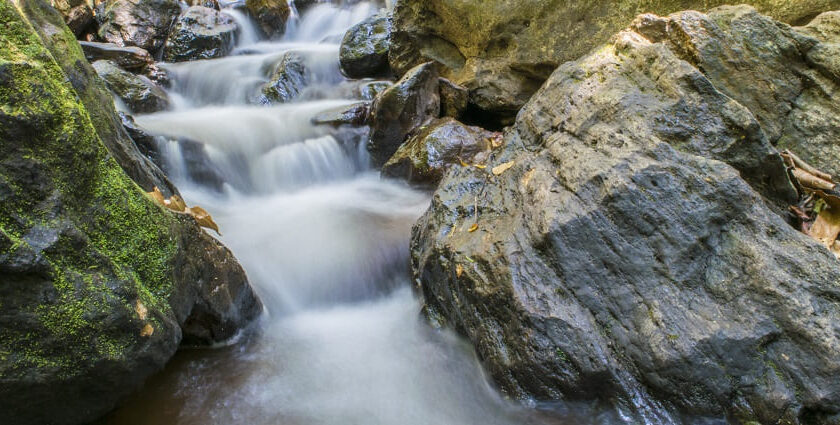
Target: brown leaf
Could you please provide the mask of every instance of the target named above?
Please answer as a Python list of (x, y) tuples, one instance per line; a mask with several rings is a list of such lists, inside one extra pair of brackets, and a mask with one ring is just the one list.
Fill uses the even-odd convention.
[(833, 251), (839, 235), (840, 235), (840, 208), (832, 206), (822, 210), (808, 232), (810, 236), (817, 240), (829, 249)]
[(218, 226), (214, 221), (209, 213), (200, 206), (193, 206), (185, 211), (192, 216), (200, 226), (212, 229), (217, 233), (221, 235)]
[(134, 308), (140, 320), (145, 320), (147, 316), (148, 310), (142, 302), (138, 299), (135, 304)]
[(502, 174), (514, 166), (515, 162), (516, 161), (511, 161), (499, 165), (495, 167), (492, 169), (492, 173), (497, 176), (501, 175)]
[(148, 337), (150, 336), (154, 333), (154, 329), (152, 325), (147, 323), (141, 330), (140, 332), (140, 336), (143, 337)]
[(461, 264), (457, 264), (456, 267), (456, 277), (460, 278), (462, 275), (464, 270), (462, 265)]
[(829, 174), (821, 171), (807, 163), (801, 159), (788, 149), (780, 154), (787, 165), (791, 167), (801, 169), (821, 179), (829, 181), (833, 181), (833, 177)]
[(475, 164), (474, 166), (479, 169), (486, 169), (486, 165), (482, 164)]
[(148, 192), (148, 195), (161, 206), (165, 206), (165, 199), (162, 193), (159, 188), (155, 186), (152, 192)]
[(503, 137), (502, 133), (494, 133), (490, 138), (490, 143), (493, 149), (497, 149), (503, 145)]
[(794, 168), (792, 172), (794, 176), (799, 182), (803, 186), (807, 188), (821, 190), (833, 190), (837, 185), (831, 182), (832, 181), (825, 180), (802, 169)]
[(177, 195), (172, 195), (174, 196), (170, 197), (166, 205), (170, 209), (174, 211), (181, 212), (185, 212), (186, 208), (187, 208), (185, 203), (182, 198)]
[(468, 232), (472, 233), (478, 230), (479, 227), (477, 223), (474, 223), (468, 230)]

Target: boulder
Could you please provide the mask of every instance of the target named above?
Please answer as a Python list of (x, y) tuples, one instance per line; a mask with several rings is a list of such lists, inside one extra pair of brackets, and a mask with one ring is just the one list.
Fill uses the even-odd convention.
[(450, 117), (433, 121), (417, 130), (396, 152), (382, 168), (382, 176), (403, 179), (415, 186), (423, 188), (435, 188), (450, 167), (476, 163), (481, 164), (487, 159), (485, 155), (478, 155), (491, 150), (490, 140), (492, 133), (478, 127), (467, 126)]
[(102, 12), (96, 15), (100, 26), (98, 36), (108, 42), (123, 46), (137, 46), (155, 54), (162, 48), (171, 27), (181, 12), (178, 0), (109, 0), (101, 5)]
[(364, 81), (359, 84), (354, 92), (354, 96), (362, 100), (373, 100), (380, 94), (393, 85), (393, 81), (377, 80), (371, 81)]
[(361, 126), (367, 124), (369, 114), (370, 102), (359, 102), (350, 105), (335, 107), (317, 114), (312, 118), (311, 122), (316, 125), (330, 125), (336, 127), (344, 125)]
[(61, 16), (49, 4), (47, 0), (15, 0), (16, 4), (27, 19), (70, 81), (75, 92), (80, 98), (101, 140), (123, 169), (141, 188), (148, 192), (157, 186), (167, 197), (179, 193), (161, 170), (141, 154), (123, 127), (121, 121), (116, 113), (112, 95), (103, 81), (85, 58), (83, 51), (73, 34), (65, 25)]
[(168, 62), (177, 62), (224, 57), (230, 53), (234, 46), (234, 37), (237, 30), (237, 26), (231, 17), (222, 14), (217, 10), (201, 6), (191, 6), (181, 14), (171, 31), (164, 47), (164, 60)]
[(52, 5), (60, 12), (68, 26), (77, 37), (82, 35), (94, 22), (94, 14), (92, 9), (86, 0), (53, 0)]
[[(150, 376), (160, 370), (182, 341), (205, 344), (224, 341), (261, 313), (261, 307), (233, 255), (217, 241), (202, 231), (190, 216), (172, 214), (156, 204), (135, 185), (106, 150), (79, 95), (30, 23), (11, 2), (0, 2), (0, 20), (6, 25), (0, 36), (0, 80), (4, 94), (0, 102), (0, 318), (0, 409), (6, 422), (20, 425), (39, 424), (72, 425), (94, 421)], [(19, 0), (17, 7), (29, 13), (51, 7), (40, 0)], [(71, 33), (62, 21), (59, 31)]]
[(272, 39), (280, 38), (285, 33), (286, 23), (291, 13), (291, 9), (287, 0), (246, 0), (245, 5), (246, 9), (249, 13), (256, 21), (259, 27), (266, 36)]
[[(418, 64), (433, 60), (443, 64), (442, 75), (470, 89), (470, 99), (479, 109), (496, 114), (504, 122), (511, 121), (518, 111), (558, 65), (580, 57), (605, 41), (641, 12), (668, 13), (686, 9), (706, 9), (727, 3), (723, 0), (651, 0), (642, 4), (634, 0), (599, 0), (570, 2), (565, 0), (531, 0), (515, 2), (507, 0), (467, 1), (427, 0), (402, 0), (396, 3), (393, 14), (394, 30), (391, 38), (390, 61), (392, 70), (400, 76)], [(797, 23), (821, 12), (840, 8), (840, 0), (822, 0), (810, 1), (744, 0), (770, 15), (788, 23)]]
[(116, 97), (120, 100), (134, 113), (149, 113), (161, 111), (169, 108), (170, 102), (166, 92), (144, 76), (133, 74), (120, 68), (111, 61), (97, 61), (92, 64), (96, 71)]
[(305, 64), (305, 58), (298, 53), (291, 51), (284, 54), (276, 66), (270, 77), (269, 81), (263, 88), (262, 92), (265, 98), (265, 103), (287, 103), (297, 98), (308, 84), (312, 77), (312, 74)]
[(391, 20), (390, 16), (375, 15), (354, 26), (347, 31), (341, 43), (339, 55), (341, 70), (348, 78), (363, 78), (387, 76), (390, 72), (388, 60), (388, 53), (390, 45)]
[(380, 94), (373, 102), (371, 109), (370, 125), (371, 129), (368, 147), (373, 165), (380, 167), (386, 163), (404, 141), (411, 132), (430, 120), (438, 117), (440, 112), (439, 78), (437, 67), (434, 63), (426, 63), (418, 66), (406, 73), (403, 78)]
[[(711, 10), (709, 15), (689, 11), (662, 18), (648, 15), (581, 59), (561, 65), (523, 109), (487, 168), (455, 167), (444, 177), (428, 211), (415, 227), (411, 243), (412, 267), (430, 319), (458, 330), (472, 342), (492, 377), (511, 396), (541, 399), (599, 399), (612, 402), (635, 423), (682, 423), (681, 414), (725, 419), (731, 423), (835, 424), (840, 410), (840, 358), (836, 354), (840, 348), (840, 263), (826, 248), (788, 225), (773, 205), (791, 200), (781, 161), (770, 143), (773, 112), (756, 99), (766, 87), (757, 79), (754, 98), (737, 101), (714, 81), (725, 76), (696, 65), (716, 58), (708, 50), (689, 48), (695, 39), (678, 28), (691, 28), (706, 36), (710, 50), (716, 37), (720, 62), (732, 61), (730, 47), (754, 61), (788, 57), (787, 43), (798, 45), (804, 54), (813, 43), (747, 7)], [(751, 74), (750, 60), (731, 72)], [(786, 93), (790, 87), (773, 87), (767, 96)], [(653, 42), (664, 34), (674, 40)]]
[(92, 63), (101, 60), (106, 60), (111, 61), (121, 68), (126, 70), (138, 72), (153, 64), (154, 60), (147, 50), (137, 47), (124, 47), (111, 43), (89, 42), (79, 41), (86, 59)]

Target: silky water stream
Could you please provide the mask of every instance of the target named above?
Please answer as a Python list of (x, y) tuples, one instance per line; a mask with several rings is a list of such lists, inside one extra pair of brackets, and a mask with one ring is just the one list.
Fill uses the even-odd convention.
[[(568, 424), (613, 422), (611, 418), (591, 414), (593, 409), (553, 405), (551, 414), (503, 399), (488, 382), (469, 346), (447, 331), (434, 331), (419, 316), (420, 305), (409, 288), (408, 247), (411, 226), (428, 206), (428, 194), (417, 192), (399, 183), (385, 181), (368, 168), (362, 129), (347, 129), (339, 133), (309, 123), (317, 112), (352, 102), (337, 88), (345, 83), (338, 69), (338, 40), (347, 28), (377, 11), (379, 6), (364, 2), (345, 7), (322, 2), (291, 23), (286, 38), (279, 42), (259, 41), (244, 14), (229, 12), (243, 28), (235, 55), (222, 59), (167, 65), (173, 81), (170, 93), (176, 105), (172, 111), (137, 117), (138, 124), (161, 138), (161, 151), (168, 173), (181, 189), (188, 203), (200, 205), (212, 213), (221, 228), (223, 242), (235, 252), (267, 309), (255, 332), (247, 333), (235, 343), (216, 350), (183, 350), (163, 372), (149, 381), (143, 390), (102, 422), (111, 425), (457, 425)], [(315, 75), (312, 86), (296, 102), (280, 106), (260, 106), (253, 101), (279, 58), (290, 49), (302, 54)], [(207, 161), (224, 183), (221, 190), (209, 187), (192, 173), (181, 144), (163, 138), (193, 140), (205, 151)]]

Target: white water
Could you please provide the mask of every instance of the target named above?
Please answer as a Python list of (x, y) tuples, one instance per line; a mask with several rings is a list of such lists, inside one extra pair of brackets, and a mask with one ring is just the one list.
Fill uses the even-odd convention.
[[(470, 349), (450, 333), (434, 331), (420, 318), (420, 306), (408, 288), (408, 244), (411, 226), (428, 206), (428, 196), (398, 183), (384, 181), (366, 167), (367, 157), (357, 137), (340, 137), (310, 124), (310, 118), (320, 111), (349, 102), (348, 98), (265, 107), (248, 104), (255, 90), (267, 80), (273, 61), (290, 49), (306, 53), (324, 74), (323, 84), (341, 82), (336, 62), (335, 36), (378, 9), (367, 2), (342, 10), (328, 4), (314, 6), (292, 29), (286, 40), (276, 43), (256, 42), (238, 47), (249, 55), (169, 66), (175, 81), (172, 94), (180, 99), (175, 110), (136, 118), (138, 123), (154, 134), (202, 142), (209, 160), (227, 183), (222, 194), (187, 178), (186, 161), (177, 142), (167, 142), (162, 149), (172, 177), (181, 188), (188, 203), (204, 206), (220, 225), (224, 241), (239, 258), (267, 309), (259, 331), (240, 343), (218, 351), (187, 352), (131, 402), (108, 419), (110, 424), (291, 425), (500, 425), (554, 423), (537, 412), (503, 400), (488, 383)], [(232, 14), (242, 26), (248, 22)]]

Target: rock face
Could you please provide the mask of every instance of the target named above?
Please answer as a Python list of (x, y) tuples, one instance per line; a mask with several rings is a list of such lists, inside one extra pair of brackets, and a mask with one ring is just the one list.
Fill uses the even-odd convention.
[(182, 11), (177, 0), (109, 0), (104, 3), (103, 13), (96, 16), (100, 25), (99, 36), (106, 41), (122, 46), (135, 46), (140, 47), (154, 54), (162, 47), (172, 25)]
[(320, 113), (314, 116), (311, 121), (314, 125), (329, 125), (337, 127), (343, 125), (360, 126), (366, 124), (369, 114), (370, 102), (360, 102), (347, 106), (339, 106)]
[(291, 10), (287, 0), (246, 0), (245, 6), (249, 13), (257, 22), (264, 34), (270, 38), (280, 38), (285, 32), (286, 22), (290, 15)]
[(230, 53), (233, 48), (235, 35), (237, 27), (232, 18), (221, 14), (217, 10), (201, 6), (191, 6), (177, 20), (165, 44), (164, 51), (164, 60), (168, 62), (176, 62), (223, 57)]
[(66, 23), (76, 36), (82, 35), (85, 31), (94, 21), (93, 9), (89, 5), (87, 0), (55, 0), (51, 3), (62, 15)]
[(84, 52), (85, 58), (92, 63), (101, 60), (107, 60), (112, 61), (121, 68), (131, 71), (139, 71), (154, 63), (154, 61), (148, 51), (138, 47), (122, 47), (112, 43), (86, 42), (81, 40), (80, 44)]
[(382, 168), (382, 175), (387, 177), (404, 179), (414, 185), (426, 188), (433, 188), (440, 182), (444, 174), (451, 166), (466, 163), (483, 162), (486, 158), (476, 161), (478, 155), (491, 149), (489, 139), (492, 133), (477, 127), (467, 126), (447, 116), (447, 118), (436, 120), (421, 128), (405, 142)]
[(390, 72), (388, 58), (388, 54), (390, 46), (391, 17), (378, 15), (373, 16), (351, 28), (345, 35), (341, 43), (340, 52), (340, 65), (343, 73), (350, 78), (362, 78), (387, 76)]
[(98, 61), (93, 63), (93, 67), (112, 92), (134, 113), (150, 113), (164, 110), (169, 107), (169, 98), (165, 91), (144, 76), (136, 75), (122, 69), (112, 62), (108, 61)]
[[(678, 414), (725, 416), (733, 423), (835, 424), (840, 412), (840, 321), (840, 265), (830, 252), (788, 225), (769, 205), (790, 196), (782, 167), (768, 140), (779, 125), (761, 99), (763, 79), (743, 101), (728, 96), (726, 83), (746, 78), (755, 62), (785, 62), (792, 53), (807, 54), (816, 43), (746, 7), (726, 7), (709, 13), (683, 12), (663, 19), (649, 15), (582, 59), (562, 65), (523, 109), (487, 170), (457, 166), (447, 173), (428, 211), (415, 228), (412, 243), (412, 266), (430, 317), (469, 337), (495, 380), (512, 396), (534, 396), (540, 399), (605, 399), (631, 409), (634, 423), (681, 423)], [(728, 75), (706, 67), (713, 59), (733, 67)], [(779, 86), (765, 96), (786, 94), (790, 87)], [(495, 176), (487, 171), (505, 164), (510, 168)], [(738, 62), (731, 54), (740, 53), (750, 61)], [(765, 78), (779, 71), (770, 67)]]
[(291, 101), (300, 96), (301, 92), (308, 84), (312, 75), (306, 66), (304, 57), (295, 52), (287, 52), (281, 59), (272, 73), (269, 82), (265, 86), (262, 91), (268, 103), (286, 103)]
[[(20, 0), (17, 6), (33, 19), (26, 20), (12, 2), (0, 2), (0, 20), (5, 24), (0, 39), (0, 86), (3, 94), (0, 109), (0, 315), (0, 407), (5, 421), (19, 425), (88, 423), (107, 411), (151, 374), (161, 369), (181, 343), (207, 343), (225, 340), (260, 313), (261, 308), (236, 260), (227, 249), (198, 228), (192, 218), (174, 215), (157, 206), (127, 176), (105, 148), (93, 122), (97, 115), (85, 109), (82, 99), (91, 94), (76, 90), (67, 74), (53, 56), (35, 31), (58, 14), (40, 0)], [(64, 37), (55, 32), (41, 34), (51, 44)], [(60, 26), (51, 29), (71, 34), (58, 15)], [(77, 44), (73, 54), (82, 55)]]
[(440, 109), (439, 80), (437, 66), (431, 62), (416, 67), (405, 74), (401, 80), (381, 93), (374, 101), (371, 108), (371, 132), (368, 144), (368, 150), (374, 165), (381, 166), (387, 162), (405, 140), (408, 134), (428, 121), (439, 116)]
[[(506, 0), (468, 1), (428, 0), (400, 0), (394, 8), (394, 30), (390, 55), (391, 68), (400, 75), (420, 63), (435, 60), (444, 65), (443, 75), (470, 89), (471, 101), (482, 109), (511, 119), (558, 65), (580, 57), (624, 27), (638, 14), (644, 12), (669, 13), (681, 10), (709, 8), (727, 3), (722, 0), (656, 0), (644, 2), (625, 0), (616, 1), (598, 0), (588, 1), (542, 0), (510, 1)], [(781, 20), (794, 23), (822, 12), (840, 8), (840, 0), (804, 1), (749, 0), (744, 1)]]

